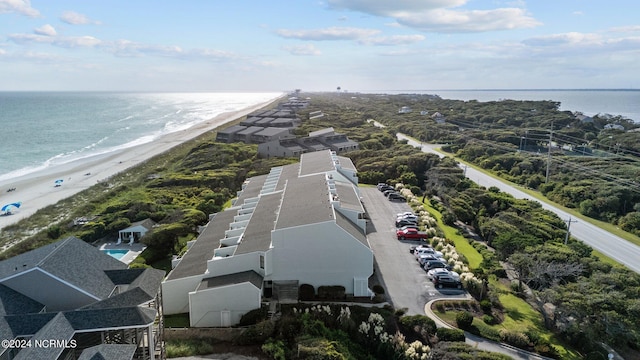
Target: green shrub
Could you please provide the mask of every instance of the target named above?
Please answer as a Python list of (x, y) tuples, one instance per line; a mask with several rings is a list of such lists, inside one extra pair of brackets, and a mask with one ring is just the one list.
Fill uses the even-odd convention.
[(492, 305), (491, 301), (487, 299), (484, 299), (480, 301), (480, 306), (482, 310), (485, 314), (489, 314), (491, 313)]
[(489, 325), (493, 325), (495, 323), (495, 319), (492, 315), (486, 314), (482, 317), (483, 322)]
[(521, 348), (525, 348), (529, 346), (530, 341), (528, 337), (524, 333), (506, 330), (505, 329), (500, 330), (500, 335), (501, 341), (514, 346)]
[(439, 341), (459, 341), (464, 342), (465, 338), (464, 331), (459, 329), (439, 328), (438, 328), (436, 332), (437, 338), (438, 336)]
[(377, 284), (372, 287), (372, 291), (376, 294), (385, 294), (385, 289), (381, 285)]
[(276, 341), (270, 338), (266, 343), (262, 345), (261, 349), (264, 353), (270, 357), (275, 360), (286, 360), (286, 348), (283, 342), (279, 340)]
[(459, 328), (465, 330), (469, 329), (473, 321), (473, 316), (470, 312), (466, 311), (461, 311), (456, 314), (456, 323)]
[(299, 288), (299, 297), (301, 301), (311, 301), (315, 299), (315, 289), (313, 285), (307, 284), (301, 284)]
[(263, 307), (256, 309), (251, 310), (243, 315), (242, 316), (239, 323), (239, 326), (245, 326), (257, 324), (260, 321), (267, 320), (268, 310), (264, 305)]
[(271, 321), (267, 320), (256, 324), (250, 327), (234, 340), (235, 345), (258, 345), (262, 344), (273, 335), (275, 328), (275, 324)]
[(404, 316), (399, 319), (399, 322), (402, 328), (408, 331), (417, 332), (419, 333), (423, 330), (430, 334), (435, 334), (437, 329), (436, 324), (434, 320), (424, 315), (413, 315), (411, 316)]
[(318, 296), (320, 299), (331, 300), (343, 300), (346, 296), (345, 297), (346, 289), (342, 286), (320, 286), (318, 289)]

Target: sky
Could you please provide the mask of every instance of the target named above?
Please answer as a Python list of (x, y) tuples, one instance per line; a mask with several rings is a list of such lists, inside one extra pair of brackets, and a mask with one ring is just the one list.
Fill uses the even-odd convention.
[(279, 0), (108, 0), (0, 0), (0, 91), (225, 91), (238, 92), (288, 91), (299, 88), (305, 91), (351, 91), (479, 89), (513, 89), (640, 88), (640, 2), (636, 0)]

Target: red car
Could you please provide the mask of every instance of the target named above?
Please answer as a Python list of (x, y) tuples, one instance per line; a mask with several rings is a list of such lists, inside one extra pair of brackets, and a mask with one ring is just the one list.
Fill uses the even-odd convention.
[(403, 240), (407, 239), (414, 240), (425, 240), (429, 237), (428, 236), (425, 232), (418, 231), (417, 229), (413, 228), (404, 228), (406, 229), (397, 230), (396, 236), (397, 235), (397, 240)]

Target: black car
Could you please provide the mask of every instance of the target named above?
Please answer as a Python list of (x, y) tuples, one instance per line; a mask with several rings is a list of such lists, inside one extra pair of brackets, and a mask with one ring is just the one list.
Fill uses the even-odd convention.
[(406, 202), (406, 198), (400, 194), (396, 193), (392, 193), (388, 195), (389, 202), (390, 201), (399, 201)]
[(426, 272), (427, 271), (437, 268), (444, 268), (450, 270), (451, 268), (448, 264), (443, 261), (439, 260), (429, 260), (424, 263), (423, 268)]
[(418, 223), (412, 220), (402, 219), (396, 221), (396, 228), (404, 227), (405, 226), (409, 226), (413, 227), (418, 228)]
[(434, 276), (433, 280), (434, 284), (437, 288), (450, 287), (454, 287), (460, 289), (462, 288), (462, 284), (459, 278), (460, 277), (455, 277), (448, 274), (444, 274), (442, 275)]

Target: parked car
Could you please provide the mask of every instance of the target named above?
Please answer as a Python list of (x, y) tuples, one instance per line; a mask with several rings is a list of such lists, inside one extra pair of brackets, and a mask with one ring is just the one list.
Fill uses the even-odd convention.
[(434, 284), (437, 288), (450, 287), (454, 287), (460, 289), (462, 288), (462, 284), (460, 279), (459, 277), (455, 277), (450, 274), (441, 274), (443, 275), (435, 276), (433, 279)]
[(410, 225), (406, 225), (402, 226), (396, 229), (398, 230), (413, 229), (417, 231), (419, 231), (419, 227), (418, 226)]
[(420, 255), (433, 255), (438, 258), (440, 258), (444, 255), (442, 253), (431, 248), (416, 248), (413, 253), (416, 258)]
[(408, 212), (410, 211), (407, 212), (399, 213), (395, 216), (399, 217), (403, 217), (411, 215), (415, 216), (416, 215), (412, 212)]
[(393, 189), (384, 190), (383, 193), (384, 196), (387, 197), (391, 194), (393, 193), (398, 194), (399, 194), (396, 190), (392, 188)]
[(391, 195), (390, 193), (388, 197), (389, 201), (399, 201), (406, 202), (406, 198), (403, 196), (397, 193), (392, 193)]
[(429, 254), (424, 254), (418, 256), (417, 260), (422, 268), (426, 262), (434, 260), (438, 260), (439, 258), (438, 259), (435, 255)]
[(412, 215), (407, 215), (399, 216), (395, 219), (399, 220), (404, 219), (409, 220), (413, 220), (417, 222), (419, 220), (417, 216), (410, 214)]
[(409, 226), (416, 227), (417, 229), (418, 225), (417, 222), (414, 221), (401, 219), (396, 221), (396, 228), (397, 228), (405, 226)]
[(438, 258), (442, 258), (443, 256), (442, 252), (437, 251), (432, 248), (428, 247), (424, 247), (420, 248), (416, 248), (413, 252), (414, 256), (418, 257), (418, 255), (426, 255), (428, 254), (433, 255)]
[(412, 229), (406, 229), (404, 230), (397, 230), (396, 234), (398, 240), (403, 240), (407, 239), (412, 240), (426, 240), (428, 237), (427, 233), (425, 232), (420, 231)]
[(426, 261), (423, 267), (424, 270), (427, 271), (437, 268), (444, 268), (448, 270), (451, 270), (451, 266), (444, 262), (445, 261), (437, 260)]
[(428, 279), (433, 281), (434, 277), (437, 276), (448, 274), (451, 276), (459, 278), (459, 274), (456, 272), (447, 270), (446, 268), (437, 268), (427, 271), (427, 275)]
[(419, 250), (424, 248), (431, 249), (433, 248), (429, 245), (421, 244), (417, 245), (411, 245), (409, 251), (411, 252), (409, 253), (414, 253), (415, 250)]

